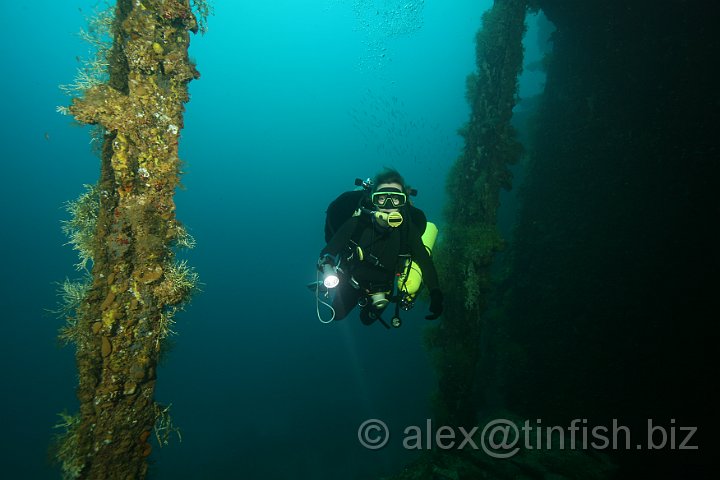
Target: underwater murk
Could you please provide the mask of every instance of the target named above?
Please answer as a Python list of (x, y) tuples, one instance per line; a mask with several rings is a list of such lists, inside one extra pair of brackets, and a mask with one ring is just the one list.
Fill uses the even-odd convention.
[[(198, 0), (80, 1), (69, 4), (44, 1), (6, 3), (2, 44), (6, 120), (0, 132), (3, 174), (4, 247), (2, 364), (3, 478), (129, 479), (144, 478), (357, 479), (565, 479), (710, 478), (709, 441), (714, 363), (709, 358), (719, 268), (716, 195), (718, 99), (713, 67), (719, 51), (712, 7), (689, 2), (533, 0), (335, 0), (248, 2)], [(399, 218), (383, 210), (425, 213), (423, 239), (439, 277), (439, 289), (424, 269), (403, 256), (403, 273), (387, 292), (367, 291), (345, 319), (332, 318), (333, 278), (346, 268), (322, 257), (333, 199), (366, 199), (343, 215), (369, 215), (384, 228), (423, 224), (416, 213)], [(408, 184), (374, 191), (369, 179), (388, 168), (399, 171)], [(355, 247), (341, 261), (378, 259)]]

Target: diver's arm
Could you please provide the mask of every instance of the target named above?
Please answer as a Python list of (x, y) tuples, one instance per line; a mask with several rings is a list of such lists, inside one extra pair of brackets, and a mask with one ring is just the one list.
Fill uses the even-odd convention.
[(320, 256), (322, 257), (325, 255), (335, 256), (343, 250), (347, 246), (356, 227), (359, 217), (352, 217), (343, 223), (343, 224), (333, 236), (326, 246), (322, 250)]

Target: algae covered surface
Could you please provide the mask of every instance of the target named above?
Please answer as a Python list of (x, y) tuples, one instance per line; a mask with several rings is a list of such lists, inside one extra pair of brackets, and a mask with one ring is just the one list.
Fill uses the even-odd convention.
[(75, 343), (77, 350), (79, 414), (66, 422), (67, 431), (59, 442), (57, 454), (66, 478), (143, 478), (147, 471), (147, 458), (151, 453), (150, 436), (153, 431), (162, 445), (175, 430), (165, 408), (154, 401), (157, 362), (172, 327), (174, 313), (186, 303), (197, 284), (197, 274), (185, 263), (175, 261), (173, 246), (191, 243), (175, 214), (174, 194), (180, 175), (178, 144), (183, 122), (184, 103), (188, 101), (187, 83), (200, 76), (188, 57), (189, 33), (198, 31), (197, 19), (187, 1), (149, 1), (137, 2), (119, 1), (112, 11), (104, 14), (106, 33), (111, 43), (99, 51), (95, 61), (107, 67), (107, 79), (80, 83), (84, 88), (65, 111), (82, 123), (101, 129), (101, 175), (99, 181), (68, 208), (73, 217), (64, 226), (80, 256), (80, 267), (89, 269), (89, 277), (79, 298), (73, 298), (74, 312), (61, 337)]

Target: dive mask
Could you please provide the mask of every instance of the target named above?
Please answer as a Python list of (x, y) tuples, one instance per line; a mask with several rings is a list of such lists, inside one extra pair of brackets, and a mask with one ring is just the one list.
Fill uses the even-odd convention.
[(378, 208), (386, 208), (390, 209), (395, 208), (399, 208), (405, 205), (406, 201), (406, 195), (397, 189), (388, 187), (372, 193), (371, 198), (372, 204)]

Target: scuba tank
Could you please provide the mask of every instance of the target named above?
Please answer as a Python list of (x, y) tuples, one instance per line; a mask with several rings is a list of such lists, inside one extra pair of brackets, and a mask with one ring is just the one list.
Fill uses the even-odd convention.
[[(398, 277), (398, 289), (402, 296), (401, 301), (404, 310), (411, 308), (414, 303), (417, 294), (422, 284), (422, 273), (418, 264), (410, 259), (406, 261), (405, 269)], [(426, 228), (422, 236), (422, 242), (427, 250), (429, 255), (432, 255), (432, 251), (438, 234), (438, 229), (435, 224), (431, 222), (427, 222)]]

